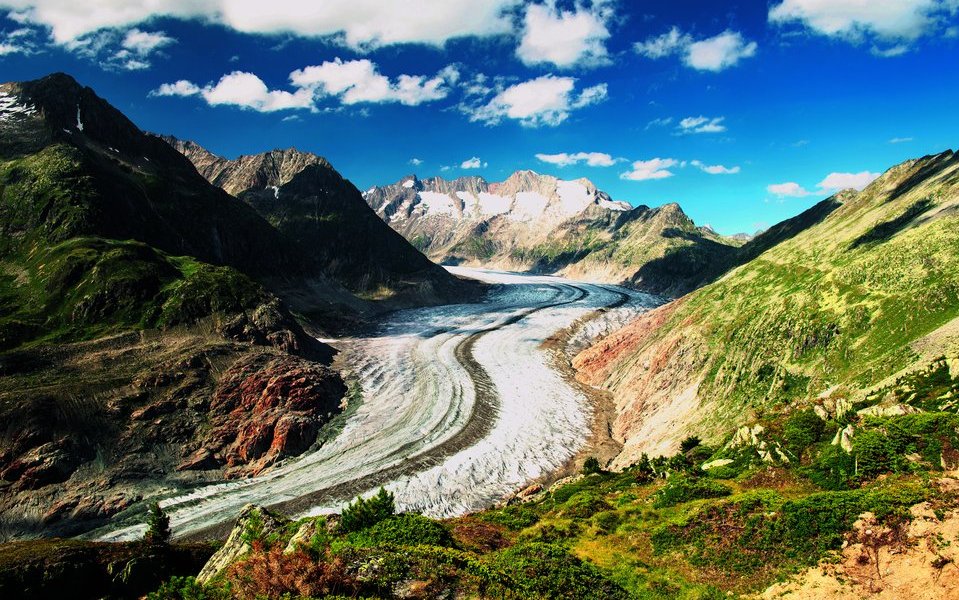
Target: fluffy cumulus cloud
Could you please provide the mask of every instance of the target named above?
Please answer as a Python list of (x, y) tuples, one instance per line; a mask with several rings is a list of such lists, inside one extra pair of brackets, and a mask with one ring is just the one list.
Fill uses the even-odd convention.
[(723, 165), (709, 165), (698, 160), (694, 160), (689, 163), (698, 168), (704, 172), (711, 175), (738, 174), (741, 170), (739, 166), (727, 167)]
[(625, 172), (620, 175), (620, 179), (636, 181), (654, 180), (672, 177), (674, 174), (670, 169), (680, 165), (679, 161), (671, 158), (654, 158), (649, 160), (639, 160), (632, 163), (630, 170)]
[(524, 64), (531, 65), (547, 63), (563, 68), (578, 66), (595, 66), (609, 62), (605, 41), (611, 36), (606, 24), (613, 16), (611, 3), (605, 0), (596, 0), (589, 6), (578, 5), (572, 10), (564, 10), (557, 7), (555, 1), (551, 0), (544, 4), (532, 4), (527, 7), (523, 21), (522, 37), (516, 53)]
[(460, 166), (463, 169), (473, 169), (486, 168), (488, 165), (488, 163), (484, 162), (478, 157), (473, 157), (462, 162)]
[(809, 190), (795, 182), (780, 183), (767, 186), (767, 191), (780, 198), (791, 197), (803, 197), (815, 194), (824, 194), (833, 193), (840, 190), (852, 188), (861, 191), (882, 174), (866, 171), (856, 173), (832, 172), (817, 184), (817, 190)]
[(491, 100), (462, 106), (461, 109), (468, 114), (471, 121), (482, 122), (490, 125), (499, 123), (504, 119), (512, 119), (527, 127), (550, 126), (558, 125), (567, 119), (572, 111), (603, 101), (607, 96), (607, 84), (599, 84), (576, 91), (576, 79), (571, 77), (560, 77), (552, 75), (546, 75), (534, 79), (509, 86), (495, 94)]
[(468, 36), (488, 36), (510, 33), (513, 27), (512, 14), (521, 0), (406, 0), (402, 2), (378, 0), (324, 0), (320, 2), (304, 2), (300, 0), (210, 0), (206, 1), (190, 0), (98, 0), (94, 3), (72, 0), (0, 0), (0, 8), (14, 11), (22, 21), (48, 27), (55, 43), (64, 44), (101, 30), (112, 28), (127, 29), (156, 17), (195, 19), (222, 25), (240, 32), (260, 34), (288, 33), (308, 37), (334, 37), (355, 48), (367, 48), (399, 43), (419, 43), (440, 45), (453, 38)]
[(203, 86), (184, 80), (164, 84), (152, 92), (152, 96), (201, 96), (210, 106), (231, 105), (266, 112), (288, 109), (316, 109), (316, 100), (333, 96), (344, 104), (395, 102), (410, 105), (415, 105), (444, 98), (449, 92), (449, 85), (458, 80), (459, 74), (455, 67), (447, 67), (434, 77), (401, 75), (393, 81), (379, 72), (376, 65), (367, 59), (347, 61), (337, 59), (315, 66), (309, 66), (292, 72), (289, 79), (295, 90), (271, 90), (256, 74), (238, 71), (225, 75), (216, 83)]
[(635, 52), (652, 59), (659, 59), (675, 55), (681, 56), (685, 65), (698, 70), (717, 72), (736, 65), (743, 59), (754, 56), (758, 48), (756, 43), (745, 39), (741, 33), (728, 30), (715, 36), (697, 41), (690, 35), (681, 31), (675, 26), (670, 31), (634, 45)]
[(578, 153), (536, 154), (537, 159), (543, 162), (563, 167), (583, 163), (592, 167), (604, 167), (613, 166), (618, 161), (608, 154), (597, 152), (576, 152)]
[(444, 98), (449, 94), (448, 84), (455, 84), (459, 77), (459, 71), (453, 66), (447, 67), (433, 77), (401, 75), (394, 81), (379, 73), (377, 66), (367, 59), (344, 61), (338, 58), (315, 66), (309, 66), (290, 73), (290, 80), (296, 88), (313, 90), (318, 96), (337, 96), (344, 104), (397, 102), (408, 105), (415, 105)]
[(299, 108), (311, 108), (313, 104), (312, 92), (308, 89), (300, 89), (293, 93), (283, 90), (271, 90), (256, 74), (240, 71), (236, 71), (223, 76), (216, 84), (210, 84), (202, 88), (184, 79), (171, 84), (162, 85), (152, 93), (157, 96), (189, 96), (200, 95), (210, 106), (229, 105), (251, 109), (262, 112), (271, 112), (281, 110)]
[(818, 185), (821, 190), (828, 191), (833, 191), (851, 188), (858, 190), (862, 190), (870, 183), (882, 174), (865, 171), (857, 173), (846, 173), (834, 172), (825, 177)]
[(685, 134), (704, 133), (720, 133), (726, 131), (726, 127), (723, 123), (726, 117), (706, 117), (701, 115), (694, 117), (690, 116), (683, 119), (678, 123), (677, 130), (681, 133)]
[(771, 184), (767, 186), (767, 190), (769, 193), (781, 198), (790, 197), (802, 197), (810, 195), (813, 193), (795, 182), (784, 182), (786, 183)]
[(424, 161), (421, 159), (414, 157), (408, 161), (410, 165), (414, 166), (418, 166), (422, 165)]
[(908, 50), (910, 44), (919, 38), (945, 27), (948, 18), (959, 11), (959, 3), (954, 0), (898, 0), (881, 2), (873, 0), (784, 0), (769, 9), (769, 22), (782, 25), (798, 25), (816, 34), (841, 38), (857, 43), (870, 39), (874, 40), (873, 52), (883, 56), (896, 56)]
[(758, 45), (754, 42), (747, 42), (739, 32), (726, 31), (714, 37), (692, 43), (689, 47), (684, 60), (688, 66), (698, 70), (721, 71), (735, 65), (743, 59), (755, 56)]

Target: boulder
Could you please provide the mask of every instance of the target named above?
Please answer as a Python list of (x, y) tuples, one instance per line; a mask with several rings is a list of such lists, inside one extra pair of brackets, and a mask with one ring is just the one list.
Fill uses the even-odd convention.
[(290, 521), (286, 518), (257, 505), (249, 504), (242, 509), (232, 530), (224, 545), (207, 561), (197, 577), (197, 582), (201, 584), (207, 584), (225, 569), (252, 550), (252, 542), (257, 538), (267, 538), (273, 533), (280, 531), (288, 525)]

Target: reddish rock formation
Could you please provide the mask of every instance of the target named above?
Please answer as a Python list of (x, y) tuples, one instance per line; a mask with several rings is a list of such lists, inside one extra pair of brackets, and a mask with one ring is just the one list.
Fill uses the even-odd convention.
[(229, 476), (255, 475), (281, 458), (301, 454), (314, 443), (321, 426), (334, 415), (345, 392), (343, 384), (327, 367), (290, 356), (261, 355), (243, 359), (234, 364), (218, 383), (210, 405), (209, 421), (212, 429), (199, 448), (180, 465), (180, 469), (207, 469), (225, 465)]

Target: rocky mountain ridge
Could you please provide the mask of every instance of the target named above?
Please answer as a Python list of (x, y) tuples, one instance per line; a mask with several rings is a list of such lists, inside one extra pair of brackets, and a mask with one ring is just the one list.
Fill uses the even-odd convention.
[(636, 207), (613, 199), (587, 179), (568, 181), (528, 171), (517, 171), (503, 182), (489, 183), (479, 177), (418, 179), (414, 174), (388, 186), (376, 186), (364, 192), (365, 201), (388, 223), (436, 262), (496, 267), (632, 285), (654, 293), (679, 294), (696, 286), (724, 263), (740, 243), (694, 224), (675, 203), (656, 208)]
[(461, 297), (465, 286), (424, 256), (378, 218), (363, 200), (358, 190), (321, 157), (292, 148), (226, 159), (213, 154), (196, 143), (167, 136), (162, 138), (187, 157), (208, 181), (246, 203), (278, 229), (288, 239), (296, 244), (308, 264), (365, 298), (420, 302), (433, 302)]

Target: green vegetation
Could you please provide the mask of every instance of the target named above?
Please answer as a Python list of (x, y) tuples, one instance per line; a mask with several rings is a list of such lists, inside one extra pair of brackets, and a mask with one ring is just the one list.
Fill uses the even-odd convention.
[(192, 323), (211, 314), (230, 314), (253, 308), (269, 298), (260, 286), (234, 269), (209, 265), (188, 257), (170, 257), (142, 243), (88, 237), (71, 239), (52, 246), (38, 244), (25, 250), (23, 258), (9, 258), (0, 262), (0, 350), (13, 348), (26, 343), (79, 341), (130, 329), (163, 328)]
[(144, 540), (149, 543), (156, 544), (164, 544), (168, 543), (171, 535), (169, 516), (164, 512), (157, 502), (152, 502), (148, 508), (147, 524), (148, 528), (144, 536)]
[(582, 469), (582, 474), (587, 475), (601, 473), (602, 469), (598, 460), (596, 457), (588, 457), (584, 462)]
[[(626, 391), (638, 377), (653, 378), (649, 385), (676, 394), (697, 382), (699, 400), (708, 408), (697, 427), (708, 444), (717, 441), (744, 419), (800, 401), (808, 401), (834, 387), (855, 403), (863, 400), (862, 393), (900, 372), (924, 365), (939, 353), (950, 351), (932, 334), (959, 316), (959, 219), (956, 215), (956, 160), (933, 158), (894, 168), (877, 184), (860, 193), (842, 193), (798, 230), (715, 282), (686, 296), (666, 311), (665, 323), (647, 334), (613, 366), (609, 380)], [(915, 404), (925, 410), (939, 410), (956, 393), (941, 367), (913, 378), (927, 404)], [(798, 460), (797, 447), (820, 435), (797, 422), (791, 425), (791, 435), (781, 440), (783, 450)], [(650, 375), (637, 368), (632, 356), (656, 356), (661, 368)], [(929, 343), (914, 344), (930, 336)], [(881, 398), (865, 399), (873, 405)]]
[(341, 532), (346, 533), (357, 532), (373, 526), (382, 521), (391, 517), (395, 514), (394, 496), (383, 488), (380, 488), (379, 492), (368, 499), (358, 498), (343, 510), (339, 527)]

